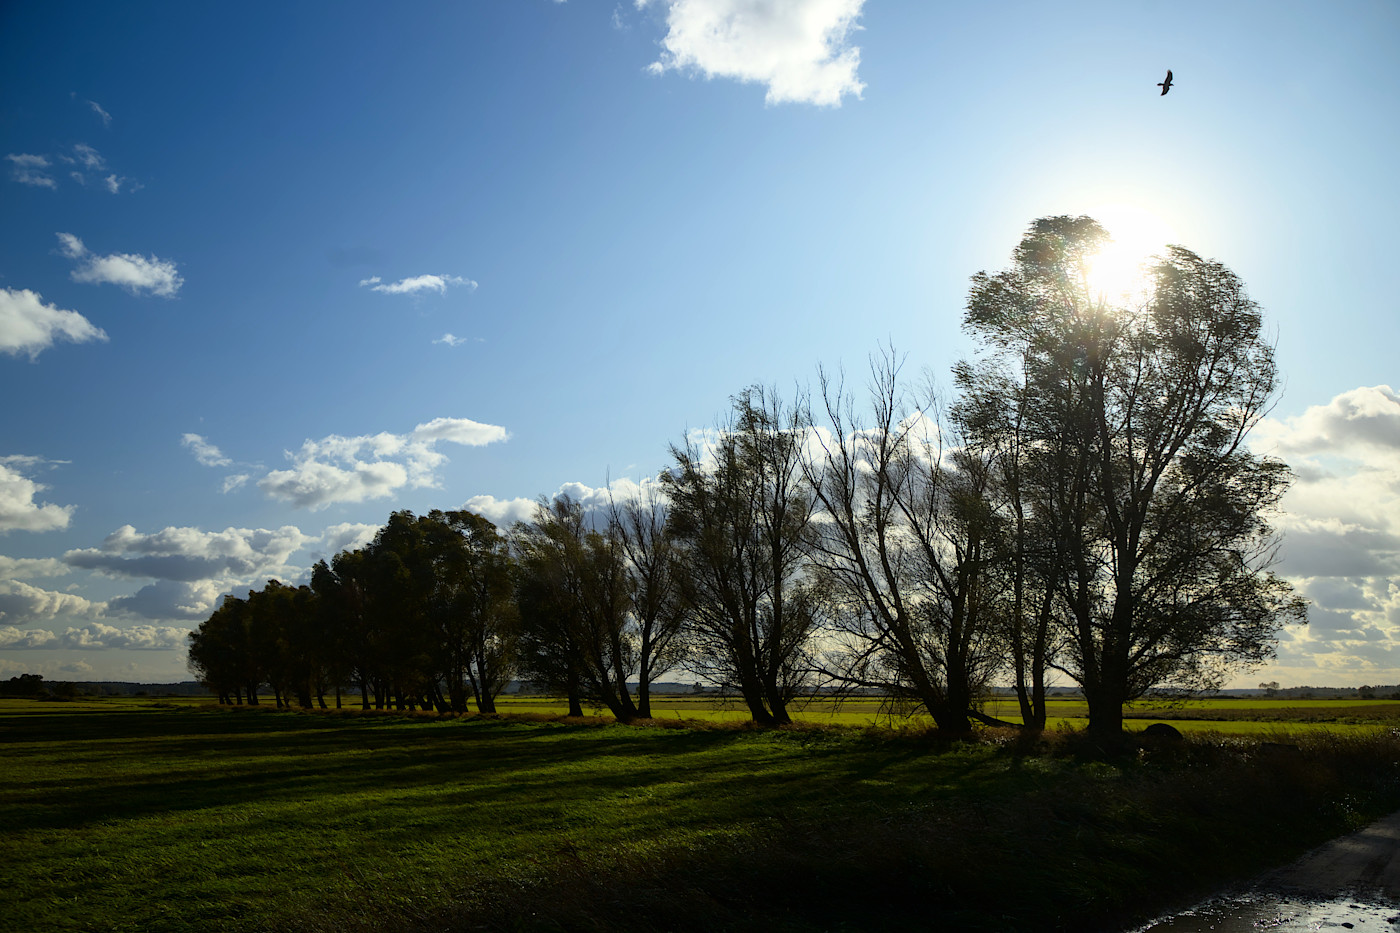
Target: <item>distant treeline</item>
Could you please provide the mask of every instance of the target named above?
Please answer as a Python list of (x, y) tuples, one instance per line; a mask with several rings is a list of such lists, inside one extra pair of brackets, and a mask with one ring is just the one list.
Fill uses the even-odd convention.
[(52, 696), (127, 696), (138, 695), (169, 696), (206, 696), (211, 692), (206, 685), (197, 681), (189, 681), (177, 683), (160, 683), (67, 681), (45, 680), (40, 674), (22, 674), (0, 682), (0, 695), (15, 697)]
[(533, 518), (503, 531), (471, 512), (394, 512), (370, 545), (315, 564), (308, 586), (270, 583), (242, 599), (228, 597), (191, 639), (190, 666), (226, 702), (255, 702), (260, 685), (270, 684), (278, 703), (314, 704), (353, 685), (365, 706), (494, 711), (494, 700), (513, 676), (544, 684), (566, 695), (575, 715), (589, 699), (622, 720), (649, 717), (651, 680), (676, 669), (741, 697), (756, 724), (786, 724), (793, 698), (817, 690), (876, 691), (905, 711), (925, 710), (943, 731), (965, 732), (994, 683), (1012, 683), (1025, 725), (1044, 728), (1049, 679), (1059, 675), (1078, 685), (1094, 732), (1121, 733), (1123, 705), (1159, 686), (1207, 691), (1271, 657), (1280, 625), (1304, 617), (1303, 603), (1269, 569), (1278, 543), (1265, 519), (1290, 482), (1286, 464), (1250, 452), (1245, 437), (1269, 409), (1278, 378), (1259, 309), (1230, 270), (1175, 246), (1146, 270), (1142, 294), (1108, 300), (1087, 272), (1108, 235), (1089, 217), (1051, 217), (1034, 222), (1006, 272), (974, 275), (964, 323), (979, 352), (954, 368), (957, 397), (945, 407), (929, 388), (907, 388), (893, 348), (872, 358), (865, 393), (848, 392), (842, 375), (818, 371), (817, 387), (788, 398), (760, 385), (739, 392), (725, 421), (671, 445), (668, 468), (604, 508), (590, 511), (568, 497), (540, 501)]

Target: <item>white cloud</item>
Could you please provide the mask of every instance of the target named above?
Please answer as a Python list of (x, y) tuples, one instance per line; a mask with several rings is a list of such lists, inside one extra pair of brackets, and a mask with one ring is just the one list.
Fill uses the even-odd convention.
[(54, 558), (11, 558), (0, 554), (0, 581), (22, 578), (61, 576), (70, 572), (71, 568)]
[(59, 339), (80, 343), (94, 340), (107, 341), (107, 335), (78, 312), (59, 308), (43, 302), (41, 295), (27, 289), (7, 289), (0, 289), (0, 352), (15, 356), (25, 353), (32, 360)]
[(415, 294), (426, 291), (434, 291), (440, 294), (445, 294), (449, 286), (464, 286), (473, 292), (478, 286), (478, 282), (458, 276), (434, 274), (425, 274), (402, 279), (393, 283), (384, 283), (378, 275), (359, 281), (360, 287), (368, 287), (373, 291), (388, 294)]
[(486, 518), (499, 528), (506, 529), (517, 522), (531, 521), (535, 514), (536, 500), (527, 498), (499, 499), (490, 495), (478, 495), (470, 498), (463, 504), (462, 508)]
[(73, 146), (73, 157), (61, 156), (65, 162), (80, 164), (90, 170), (102, 170), (106, 168), (105, 159), (91, 146), (81, 143)]
[(226, 494), (236, 490), (244, 486), (252, 476), (249, 474), (235, 474), (225, 477), (222, 483), (221, 491)]
[[(0, 650), (31, 649), (71, 649), (94, 650), (122, 649), (131, 650), (169, 650), (188, 646), (189, 629), (185, 628), (144, 625), (137, 625), (121, 628), (98, 622), (80, 627), (71, 627), (62, 633), (39, 629), (20, 629), (14, 626), (0, 626)], [(91, 665), (69, 664), (65, 669), (91, 670)]]
[[(581, 504), (586, 511), (595, 512), (607, 509), (614, 500), (620, 505), (633, 499), (640, 499), (644, 493), (655, 493), (665, 502), (664, 492), (656, 479), (648, 477), (639, 482), (625, 478), (612, 481), (608, 487), (594, 487), (580, 482), (565, 482), (548, 498), (552, 501), (566, 496)], [(471, 497), (463, 504), (462, 508), (488, 519), (499, 528), (505, 529), (515, 523), (533, 521), (539, 500), (522, 497), (503, 499), (484, 494)]]
[(1281, 502), (1281, 512), (1274, 523), (1284, 534), (1276, 570), (1291, 581), (1311, 602), (1308, 628), (1286, 632), (1280, 642), (1278, 668), (1301, 683), (1395, 682), (1394, 672), (1400, 665), (1400, 589), (1394, 581), (1400, 577), (1400, 393), (1385, 385), (1355, 388), (1289, 419), (1264, 419), (1251, 436), (1251, 446), (1257, 451), (1279, 456), (1289, 463), (1298, 477)]
[(202, 465), (212, 467), (226, 466), (232, 463), (231, 459), (225, 456), (218, 447), (209, 443), (202, 435), (187, 433), (182, 436), (181, 445), (190, 449), (198, 462)]
[(273, 530), (263, 529), (228, 528), (220, 532), (206, 532), (194, 527), (168, 527), (152, 534), (140, 534), (132, 525), (125, 525), (108, 536), (98, 548), (70, 550), (63, 555), (64, 562), (74, 567), (97, 571), (115, 577), (148, 578), (185, 583), (206, 583), (253, 582), (267, 577), (295, 575), (299, 571), (288, 566), (289, 557), (313, 539), (292, 525)]
[(1379, 454), (1387, 459), (1400, 456), (1400, 394), (1386, 384), (1372, 387), (1362, 387), (1339, 394), (1327, 404), (1310, 407), (1301, 415), (1283, 420), (1266, 419), (1254, 432), (1252, 446), (1262, 449), (1275, 448), (1281, 455), (1298, 454), (1309, 456), (1328, 454), (1367, 461)]
[(648, 69), (657, 74), (676, 70), (767, 85), (766, 104), (804, 103), (838, 107), (847, 93), (859, 98), (865, 86), (858, 78), (860, 48), (848, 44), (865, 0), (635, 0), (638, 9), (659, 3), (665, 10), (667, 33), (661, 42), (664, 52)]
[(102, 121), (104, 127), (110, 127), (112, 119), (111, 115), (98, 103), (88, 99), (86, 102)]
[(51, 166), (50, 160), (42, 155), (18, 153), (5, 156), (12, 164), (12, 178), (19, 183), (35, 187), (57, 188), (57, 182), (43, 170)]
[(435, 446), (443, 441), (469, 446), (480, 446), (508, 439), (506, 429), (465, 419), (439, 418), (417, 426), (410, 434), (400, 435), (385, 433), (352, 437), (333, 435), (320, 440), (306, 440), (298, 452), (286, 452), (293, 468), (269, 472), (257, 485), (269, 497), (292, 503), (297, 508), (320, 509), (339, 502), (357, 502), (386, 497), (406, 485), (414, 488), (433, 487), (438, 481), (434, 471), (448, 460)]
[(70, 276), (76, 281), (93, 284), (116, 284), (135, 294), (145, 291), (164, 297), (173, 297), (184, 283), (175, 263), (152, 256), (148, 258), (135, 254), (112, 254), (104, 256), (90, 253), (78, 237), (67, 233), (57, 233), (64, 255), (80, 263)]
[(49, 487), (32, 481), (20, 471), (27, 467), (31, 468), (45, 461), (33, 457), (12, 456), (0, 458), (0, 535), (15, 530), (40, 532), (63, 529), (68, 526), (75, 507), (35, 502), (35, 496)]
[(475, 422), (469, 419), (453, 418), (438, 418), (417, 426), (410, 437), (415, 442), (429, 442), (444, 440), (467, 446), (481, 446), (508, 439), (508, 432), (502, 427)]
[(371, 542), (382, 526), (368, 523), (340, 523), (327, 527), (321, 538), (326, 554), (333, 555), (349, 550), (358, 550)]
[(18, 580), (0, 581), (0, 620), (11, 625), (17, 622), (46, 621), (60, 617), (71, 618), (96, 618), (104, 615), (105, 603), (91, 601), (75, 594), (43, 589)]
[(109, 613), (136, 616), (152, 619), (180, 619), (201, 620), (208, 617), (215, 607), (219, 598), (229, 588), (217, 581), (197, 581), (191, 582), (160, 580), (141, 588), (134, 595), (111, 599), (106, 606)]
[(470, 342), (470, 338), (458, 337), (450, 333), (445, 333), (442, 337), (431, 341), (435, 344), (445, 344), (449, 346), (454, 347)]
[[(2, 625), (0, 629), (0, 650), (44, 649), (58, 647), (60, 638), (54, 633), (47, 630), (21, 629), (11, 625)], [(5, 598), (0, 594), (0, 600)]]
[(316, 510), (340, 502), (357, 502), (387, 497), (407, 483), (407, 471), (398, 463), (380, 461), (368, 462), (353, 462), (347, 469), (305, 458), (304, 453), (292, 456), (296, 465), (293, 470), (273, 471), (257, 483), (268, 497), (292, 503), (294, 507)]

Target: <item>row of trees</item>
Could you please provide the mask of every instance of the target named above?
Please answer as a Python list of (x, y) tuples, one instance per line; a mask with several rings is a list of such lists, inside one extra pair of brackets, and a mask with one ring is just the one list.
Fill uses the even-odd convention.
[(640, 492), (595, 514), (566, 498), (539, 502), (534, 518), (501, 534), (488, 521), (466, 512), (394, 513), (371, 545), (316, 565), (308, 587), (272, 584), (242, 600), (228, 598), (192, 639), (191, 664), (226, 699), (265, 683), (305, 704), (341, 684), (358, 684), (362, 702), (465, 709), (467, 694), (485, 712), (512, 675), (566, 692), (575, 715), (590, 698), (624, 721), (649, 715), (648, 686), (658, 674), (679, 668), (738, 693), (757, 724), (785, 724), (793, 700), (817, 687), (878, 689), (903, 709), (927, 711), (943, 730), (966, 732), (994, 678), (1014, 683), (1026, 726), (1044, 727), (1046, 686), (1058, 674), (1081, 685), (1094, 732), (1121, 732), (1123, 705), (1157, 685), (1202, 688), (1270, 656), (1280, 624), (1303, 617), (1303, 605), (1269, 569), (1276, 542), (1266, 521), (1290, 477), (1283, 462), (1251, 453), (1244, 440), (1266, 410), (1278, 379), (1258, 309), (1231, 271), (1175, 246), (1153, 264), (1140, 301), (1112, 301), (1095, 290), (1086, 270), (1107, 234), (1089, 218), (1054, 217), (1035, 222), (1005, 272), (975, 276), (964, 323), (980, 352), (955, 368), (956, 402), (941, 410), (930, 387), (907, 388), (893, 348), (875, 357), (861, 397), (824, 371), (815, 392), (787, 400), (774, 390), (753, 386), (734, 398), (730, 418), (716, 430), (671, 446), (671, 466)]

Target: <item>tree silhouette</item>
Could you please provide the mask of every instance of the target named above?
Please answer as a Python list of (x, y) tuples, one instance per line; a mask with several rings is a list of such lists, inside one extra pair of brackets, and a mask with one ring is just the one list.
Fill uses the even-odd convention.
[(1269, 569), (1276, 544), (1265, 518), (1289, 483), (1285, 464), (1250, 452), (1244, 440), (1267, 408), (1277, 380), (1271, 346), (1261, 338), (1261, 312), (1229, 269), (1174, 246), (1150, 268), (1146, 298), (1139, 305), (1113, 304), (1093, 290), (1085, 265), (1108, 235), (1087, 217), (1053, 217), (1036, 221), (1016, 251), (1011, 270), (975, 276), (964, 326), (984, 349), (981, 360), (960, 370), (965, 389), (993, 400), (1009, 417), (979, 423), (990, 434), (1012, 420), (1025, 432), (1024, 492), (1057, 557), (1048, 567), (1068, 648), (1058, 665), (1082, 686), (1093, 732), (1121, 733), (1123, 704), (1163, 683), (1195, 688), (1217, 685), (1231, 668), (1257, 664), (1271, 655), (1280, 623), (1303, 617), (1303, 605)]

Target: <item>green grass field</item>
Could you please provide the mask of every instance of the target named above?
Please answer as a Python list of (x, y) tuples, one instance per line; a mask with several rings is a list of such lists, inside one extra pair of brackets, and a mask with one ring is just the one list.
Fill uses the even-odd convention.
[[(1126, 709), (1127, 729), (1136, 731), (1155, 721), (1168, 721), (1182, 731), (1213, 731), (1235, 734), (1255, 734), (1284, 726), (1291, 731), (1371, 729), (1380, 726), (1400, 726), (1400, 700), (1285, 700), (1254, 698), (1142, 702)], [(859, 727), (928, 728), (933, 724), (929, 717), (891, 715), (878, 699), (850, 699), (836, 705), (823, 697), (795, 704), (792, 713), (798, 722)], [(653, 714), (659, 720), (699, 720), (709, 722), (744, 722), (750, 717), (739, 701), (724, 702), (715, 698), (665, 695), (652, 698)], [(562, 698), (506, 696), (497, 702), (500, 712), (558, 716), (567, 714), (567, 704)], [(1082, 699), (1053, 699), (1049, 701), (1048, 729), (1084, 728), (1089, 710)], [(981, 710), (989, 716), (1015, 723), (1021, 721), (1014, 697), (988, 699)]]
[[(806, 728), (767, 732), (717, 724), (713, 710), (676, 703), (669, 711), (710, 725), (691, 728), (219, 708), (206, 701), (109, 698), (65, 703), (0, 700), (0, 837), (10, 857), (0, 861), (0, 931), (264, 931), (652, 929), (858, 930), (944, 922), (957, 929), (1082, 929), (1123, 920), (1162, 904), (1161, 877), (1173, 877), (1172, 895), (1261, 867), (1400, 804), (1400, 737), (1388, 729), (1293, 732), (1303, 751), (1282, 763), (1262, 762), (1247, 739), (1211, 733), (1174, 748), (1148, 748), (1104, 760), (1066, 731), (1032, 745), (1000, 731), (979, 742), (944, 743), (917, 731)], [(547, 715), (549, 708), (523, 700), (519, 711)]]

